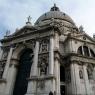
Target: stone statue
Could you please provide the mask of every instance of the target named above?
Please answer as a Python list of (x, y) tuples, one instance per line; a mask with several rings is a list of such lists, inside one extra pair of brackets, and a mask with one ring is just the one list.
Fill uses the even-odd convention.
[(27, 19), (29, 20), (25, 23), (27, 24), (31, 24), (31, 16), (30, 15)]
[(47, 72), (47, 64), (45, 60), (42, 60), (42, 61), (40, 65), (40, 73), (41, 75), (45, 75)]
[(29, 15), (28, 19), (28, 22), (31, 22), (31, 17)]
[(82, 24), (79, 28), (80, 33), (81, 32), (84, 32)]
[(79, 72), (80, 79), (83, 79), (83, 73), (81, 69)]

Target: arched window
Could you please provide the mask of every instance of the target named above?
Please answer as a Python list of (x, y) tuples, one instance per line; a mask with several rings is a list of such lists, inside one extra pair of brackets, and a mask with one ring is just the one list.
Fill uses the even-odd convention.
[(87, 46), (83, 46), (84, 55), (87, 56), (89, 56), (89, 51)]
[(95, 55), (92, 49), (90, 49), (91, 57), (95, 57)]
[(78, 49), (77, 53), (84, 56), (89, 57), (95, 57), (95, 54), (92, 49), (91, 49), (86, 46), (80, 46)]
[(78, 49), (78, 54), (82, 55), (83, 54), (82, 51), (82, 47), (81, 45)]

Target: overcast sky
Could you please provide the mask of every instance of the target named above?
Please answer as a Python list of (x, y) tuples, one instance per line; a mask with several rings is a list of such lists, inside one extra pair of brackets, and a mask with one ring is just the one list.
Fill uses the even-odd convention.
[(81, 25), (83, 25), (85, 32), (91, 36), (93, 36), (93, 33), (95, 33), (95, 0), (0, 0), (0, 38), (1, 38), (5, 35), (7, 30), (10, 30), (12, 34), (15, 30), (16, 28), (20, 28), (24, 26), (26, 21), (27, 21), (27, 17), (30, 15), (32, 18), (32, 24), (36, 21), (38, 17), (42, 15), (44, 13), (50, 10), (50, 9), (53, 5), (55, 2), (56, 4), (60, 9), (62, 11), (69, 15), (74, 21), (78, 27)]

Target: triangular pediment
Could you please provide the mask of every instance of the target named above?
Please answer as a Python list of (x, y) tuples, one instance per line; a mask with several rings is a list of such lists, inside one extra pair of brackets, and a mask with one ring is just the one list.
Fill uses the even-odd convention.
[(76, 36), (76, 38), (80, 40), (87, 41), (88, 42), (95, 43), (95, 42), (94, 38), (93, 38), (87, 34), (85, 33), (83, 33)]
[(17, 36), (24, 35), (28, 33), (33, 32), (35, 29), (36, 31), (36, 28), (32, 26), (25, 26), (20, 29), (16, 29), (16, 31), (10, 36)]

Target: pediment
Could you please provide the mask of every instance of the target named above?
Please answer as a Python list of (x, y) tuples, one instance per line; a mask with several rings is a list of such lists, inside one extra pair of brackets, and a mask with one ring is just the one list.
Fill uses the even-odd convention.
[(24, 27), (20, 29), (16, 29), (16, 31), (10, 36), (17, 36), (24, 35), (28, 33), (33, 32), (35, 29), (36, 31), (36, 28), (32, 26), (24, 26)]
[(86, 41), (91, 43), (95, 43), (95, 42), (94, 38), (93, 38), (87, 34), (85, 33), (78, 35), (75, 37), (80, 40)]

